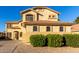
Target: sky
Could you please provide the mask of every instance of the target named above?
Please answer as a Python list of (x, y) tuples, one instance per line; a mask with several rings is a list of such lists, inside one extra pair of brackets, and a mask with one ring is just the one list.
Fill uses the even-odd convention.
[[(30, 8), (34, 7), (32, 6), (0, 6), (0, 32), (1, 32), (5, 31), (5, 23), (9, 21), (16, 21), (21, 20), (21, 16), (20, 11)], [(47, 6), (47, 7), (57, 11), (60, 13), (59, 18), (61, 21), (66, 22), (73, 22), (76, 18), (77, 17), (79, 16), (79, 6)]]

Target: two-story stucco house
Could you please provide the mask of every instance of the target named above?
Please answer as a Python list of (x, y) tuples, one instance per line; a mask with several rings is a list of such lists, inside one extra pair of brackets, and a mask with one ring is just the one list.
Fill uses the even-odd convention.
[(71, 33), (72, 29), (71, 31), (71, 26), (74, 24), (72, 23), (59, 21), (59, 15), (60, 13), (47, 7), (43, 7), (37, 6), (39, 7), (35, 7), (22, 11), (21, 10), (22, 19), (20, 21), (14, 22), (7, 22), (6, 25), (7, 26), (6, 29), (7, 36), (15, 40), (27, 40), (25, 41), (29, 42), (29, 36), (33, 34), (46, 34), (44, 35), (49, 34), (60, 34)]

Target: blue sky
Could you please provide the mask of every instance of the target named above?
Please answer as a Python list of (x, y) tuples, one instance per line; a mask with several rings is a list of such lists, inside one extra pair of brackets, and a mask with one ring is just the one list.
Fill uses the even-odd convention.
[[(8, 21), (16, 21), (21, 19), (20, 11), (25, 10), (25, 9), (33, 7), (34, 6), (0, 6), (0, 32), (5, 31), (5, 23)], [(48, 7), (57, 11), (60, 12), (60, 16), (59, 17), (61, 21), (67, 22), (71, 22), (75, 20), (77, 16), (78, 18), (79, 14), (79, 6), (48, 6)]]

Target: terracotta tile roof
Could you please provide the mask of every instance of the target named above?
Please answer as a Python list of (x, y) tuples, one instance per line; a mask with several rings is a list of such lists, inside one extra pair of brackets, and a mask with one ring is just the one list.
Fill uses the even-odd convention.
[(66, 26), (70, 26), (74, 24), (74, 23), (65, 22), (55, 21), (49, 21), (43, 20), (45, 21), (42, 20), (40, 21), (29, 21), (23, 22), (24, 24), (31, 25), (46, 25), (59, 26), (64, 26), (62, 25)]
[(17, 24), (23, 20), (19, 20), (21, 21), (16, 21), (10, 22), (6, 22), (6, 24)]
[(79, 31), (79, 24), (74, 24), (76, 25), (72, 25), (72, 31)]
[(18, 24), (18, 22), (6, 22), (6, 24)]

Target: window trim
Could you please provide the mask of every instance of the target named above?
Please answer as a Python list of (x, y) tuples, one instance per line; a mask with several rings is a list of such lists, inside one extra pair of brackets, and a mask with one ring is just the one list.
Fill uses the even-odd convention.
[[(38, 26), (34, 25), (33, 28), (33, 32), (37, 32), (38, 30)], [(34, 28), (35, 27), (37, 28)]]
[(64, 30), (63, 26), (60, 26), (60, 32), (63, 32)]
[(57, 19), (56, 16), (57, 15), (49, 15), (49, 17), (47, 18), (52, 19)]
[(46, 26), (46, 30), (47, 32), (51, 31), (51, 30), (50, 26)]
[[(26, 16), (26, 20), (31, 21), (33, 21), (34, 18), (32, 14), (27, 14)], [(31, 17), (31, 18), (28, 17), (32, 16)], [(29, 19), (28, 20), (28, 18), (29, 18)]]

